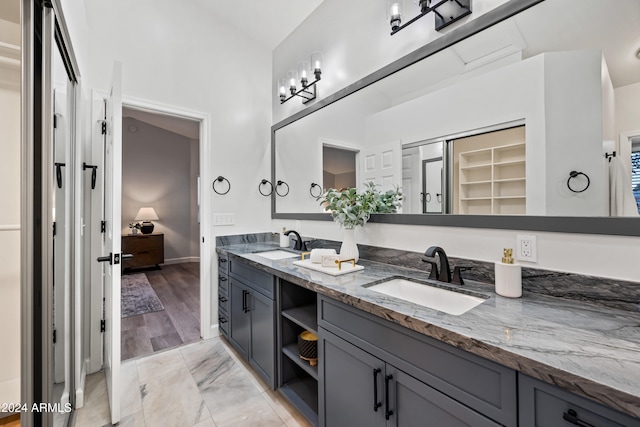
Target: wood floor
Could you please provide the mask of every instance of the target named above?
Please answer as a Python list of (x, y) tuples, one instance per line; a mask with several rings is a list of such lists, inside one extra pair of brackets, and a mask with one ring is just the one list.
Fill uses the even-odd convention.
[(161, 301), (165, 309), (161, 311), (124, 318), (122, 318), (121, 346), (122, 350), (121, 360), (147, 355), (165, 349), (200, 340), (200, 294), (199, 263), (183, 263), (163, 266), (160, 270), (144, 271), (151, 285)]

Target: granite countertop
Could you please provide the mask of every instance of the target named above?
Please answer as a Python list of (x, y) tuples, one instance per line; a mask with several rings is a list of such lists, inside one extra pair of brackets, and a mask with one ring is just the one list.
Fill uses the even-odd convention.
[(275, 243), (252, 243), (217, 247), (217, 251), (242, 260), (252, 266), (395, 323), (577, 394), (591, 399), (630, 415), (640, 418), (640, 314), (526, 292), (518, 299), (505, 298), (494, 294), (492, 286), (478, 282), (466, 281), (464, 286), (448, 285), (456, 290), (463, 290), (481, 294), (489, 298), (485, 302), (461, 315), (451, 315), (397, 299), (368, 289), (364, 286), (395, 276), (407, 277), (428, 281), (428, 272), (363, 260), (358, 262), (366, 268), (362, 271), (335, 277), (292, 265), (294, 258), (273, 261), (260, 256), (256, 252), (279, 249)]

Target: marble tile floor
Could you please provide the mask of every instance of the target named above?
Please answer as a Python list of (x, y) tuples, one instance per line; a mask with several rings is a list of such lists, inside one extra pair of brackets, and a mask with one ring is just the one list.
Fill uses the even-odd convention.
[[(308, 427), (308, 423), (280, 394), (269, 389), (261, 380), (221, 337), (205, 341), (201, 341), (141, 358), (129, 360), (122, 363), (121, 421), (117, 426), (154, 427), (158, 426), (167, 427)], [(86, 406), (77, 410), (75, 416), (75, 427), (111, 427), (106, 383), (103, 372), (89, 375), (86, 380)]]

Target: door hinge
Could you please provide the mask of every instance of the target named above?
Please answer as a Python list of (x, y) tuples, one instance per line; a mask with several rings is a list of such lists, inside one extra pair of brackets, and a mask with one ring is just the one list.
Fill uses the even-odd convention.
[(43, 2), (43, 6), (47, 8), (53, 8), (53, 5), (51, 0), (44, 0)]
[(105, 120), (104, 119), (101, 123), (101, 133), (104, 135), (106, 135), (107, 131), (107, 121)]
[(56, 129), (57, 127), (57, 116), (55, 113), (53, 116), (53, 128)]
[(106, 221), (102, 220), (101, 223), (101, 233), (105, 233), (106, 231)]
[(55, 238), (56, 234), (56, 223), (54, 220), (53, 225), (53, 235)]
[(55, 328), (53, 331), (53, 343), (55, 344), (57, 341), (57, 331)]
[(100, 332), (105, 332), (106, 330), (106, 323), (104, 319), (103, 318), (100, 322)]

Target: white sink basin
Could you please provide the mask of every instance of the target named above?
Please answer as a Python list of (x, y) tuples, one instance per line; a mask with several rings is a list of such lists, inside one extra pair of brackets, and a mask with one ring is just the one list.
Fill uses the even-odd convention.
[(399, 278), (396, 278), (379, 284), (368, 287), (368, 289), (433, 309), (454, 315), (461, 315), (485, 301), (485, 299), (436, 287)]
[(294, 253), (282, 250), (271, 250), (273, 251), (269, 251), (256, 253), (256, 255), (272, 260), (277, 260), (289, 258), (299, 257), (299, 255)]

